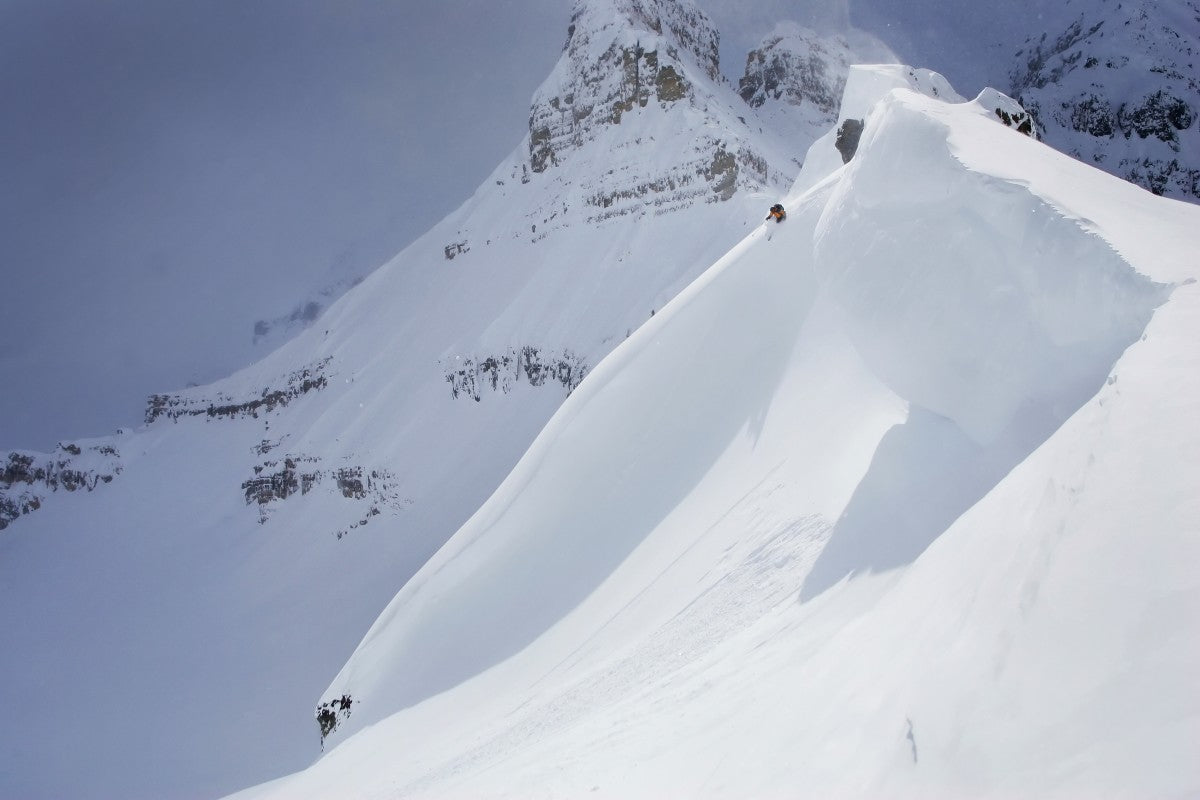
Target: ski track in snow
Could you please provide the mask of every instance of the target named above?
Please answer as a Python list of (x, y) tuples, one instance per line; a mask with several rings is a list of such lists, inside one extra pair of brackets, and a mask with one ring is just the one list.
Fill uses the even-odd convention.
[[(686, 607), (625, 654), (606, 655), (594, 667), (576, 652), (528, 687), (532, 696), (508, 714), (503, 730), (401, 790), (401, 796), (418, 795), (461, 773), (481, 773), (515, 752), (552, 740), (588, 717), (620, 701), (633, 704), (639, 716), (652, 716), (658, 711), (655, 696), (677, 681), (676, 673), (701, 660), (727, 638), (747, 628), (780, 603), (793, 601), (796, 591), (827, 539), (830, 526), (818, 516), (782, 521), (768, 501), (780, 484), (757, 487), (702, 535), (735, 540), (704, 578), (706, 585)], [(564, 687), (552, 686), (555, 673), (579, 671), (587, 674)], [(542, 692), (542, 683), (550, 683), (553, 690)], [(593, 651), (586, 660), (598, 658)]]
[[(1136, 494), (1176, 496), (1200, 455), (1152, 424), (1143, 414), (1158, 386), (1149, 378), (1196, 328), (1180, 328), (1194, 296), (1189, 264), (1196, 210), (1157, 199), (1063, 158), (998, 124), (979, 103), (944, 103), (904, 87), (940, 85), (928, 75), (876, 66), (851, 77), (844, 106), (871, 109), (856, 160), (843, 167), (830, 160), (830, 137), (814, 144), (809, 161), (834, 169), (828, 176), (801, 175), (783, 226), (760, 226), (608, 359), (551, 422), (511, 479), (437, 558), (421, 583), (400, 593), (328, 692), (362, 691), (378, 724), (361, 727), (309, 772), (278, 784), (285, 791), (320, 791), (350, 768), (367, 770), (360, 787), (407, 796), (775, 797), (801, 786), (819, 796), (1075, 795), (1108, 785), (1118, 797), (1138, 786), (1195, 787), (1179, 756), (1200, 718), (1192, 703), (1180, 722), (1160, 717), (1165, 686), (1181, 687), (1200, 654), (1167, 626), (1130, 652), (1140, 616), (1176, 596), (1181, 607), (1157, 612), (1188, 631), (1200, 627), (1176, 579), (1168, 542), (1182, 551), (1195, 493), (1138, 511)], [(541, 592), (562, 592), (564, 569), (590, 589), (547, 619), (512, 652), (449, 688), (423, 684), (409, 654), (436, 661), (457, 652), (444, 638), (471, 626), (498, 627)], [(709, 343), (752, 321), (728, 313), (730, 304), (767, 293), (782, 304), (755, 305), (757, 377), (728, 408), (712, 402), (714, 375), (661, 371), (696, 348), (686, 334), (705, 330)], [(610, 535), (556, 510), (525, 516), (565, 485), (644, 509), (641, 516), (613, 515), (636, 539), (603, 576), (557, 537)], [(694, 428), (716, 419), (749, 417), (733, 441), (699, 448), (657, 404), (663, 382), (682, 395), (705, 395), (710, 405), (676, 412)], [(676, 449), (677, 467), (690, 478), (669, 514), (640, 497), (642, 482), (670, 467), (641, 453)], [(541, 580), (481, 593), (472, 575), (510, 564)], [(411, 764), (382, 769), (369, 752), (385, 741), (412, 750)], [(817, 514), (811, 491), (822, 471), (837, 473), (817, 496), (844, 495)], [(727, 370), (746, 354), (725, 340), (712, 361)], [(808, 596), (800, 591), (819, 562), (833, 552), (832, 566)], [(844, 453), (857, 419), (867, 458)], [(1169, 459), (1183, 457), (1184, 471), (1159, 475)], [(920, 534), (896, 556), (899, 531)], [(1123, 402), (1126, 376), (1137, 373), (1128, 407)], [(1188, 411), (1170, 406), (1163, 419), (1186, 420)], [(1125, 461), (1146, 457), (1150, 478)], [(1129, 558), (1146, 559), (1145, 570), (1126, 571)], [(786, 324), (788, 301), (802, 325)]]
[[(318, 326), (226, 381), (159, 397), (144, 429), (57, 452), (43, 506), (0, 535), (1, 699), (19, 714), (0, 739), (0, 795), (157, 797), (229, 788), (303, 766), (317, 750), (312, 704), (354, 696), (319, 762), (244, 796), (773, 797), (807, 791), (816, 796), (1191, 796), (1200, 785), (1194, 746), (1200, 735), (1196, 520), (1200, 518), (1196, 207), (1159, 199), (1054, 153), (997, 122), (998, 92), (964, 101), (939, 74), (887, 64), (853, 69), (835, 126), (811, 147), (789, 196), (790, 169), (810, 139), (776, 135), (828, 125), (825, 116), (780, 102), (757, 119), (705, 67), (716, 37), (689, 5), (660, 0), (594, 0), (534, 101), (532, 133), (461, 208), (331, 307)], [(844, 165), (834, 130), (849, 118), (866, 121), (856, 156)], [(93, 471), (90, 494), (57, 492), (70, 456)], [(760, 223), (766, 206), (783, 197), (789, 220)]]

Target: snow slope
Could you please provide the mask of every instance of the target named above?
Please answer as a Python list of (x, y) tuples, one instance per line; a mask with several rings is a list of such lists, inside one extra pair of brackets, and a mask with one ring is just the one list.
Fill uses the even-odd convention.
[(782, 142), (715, 72), (715, 31), (690, 2), (597, 0), (580, 6), (562, 59), (531, 101), (531, 133), (458, 210), (345, 295), (309, 329), (266, 359), (217, 383), (151, 397), (145, 425), (114, 437), (65, 443), (52, 454), (5, 453), (0, 458), (0, 700), (16, 716), (0, 733), (0, 798), (210, 797), (306, 766), (321, 751), (313, 704), (387, 601), (488, 497), (567, 395), (599, 361), (759, 223), (793, 178), (796, 142)]
[(335, 748), (307, 771), (251, 790), (238, 797), (769, 797), (800, 793), (818, 796), (1187, 796), (1200, 790), (1193, 745), (1200, 733), (1198, 541), (1200, 456), (1196, 207), (1159, 198), (1077, 163), (999, 124), (985, 104), (948, 102), (891, 86), (895, 71), (865, 68), (861, 83), (882, 85), (854, 160), (823, 176), (801, 177), (786, 224), (755, 229), (595, 369), (559, 410), (500, 488), (396, 596), (324, 695), (340, 713)]

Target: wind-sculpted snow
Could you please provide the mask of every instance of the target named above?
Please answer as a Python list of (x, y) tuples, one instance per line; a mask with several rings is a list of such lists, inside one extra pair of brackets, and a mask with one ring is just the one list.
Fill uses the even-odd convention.
[[(308, 764), (321, 744), (312, 704), (385, 604), (491, 493), (584, 374), (634, 332), (758, 223), (794, 178), (792, 155), (811, 139), (784, 142), (716, 73), (716, 33), (689, 2), (596, 0), (580, 6), (568, 50), (531, 103), (536, 130), (596, 100), (592, 113), (554, 142), (559, 162), (534, 172), (529, 139), (521, 142), (461, 207), (335, 302), (311, 325), (262, 361), (212, 384), (151, 397), (145, 426), (110, 441), (121, 452), (121, 476), (87, 494), (12, 487), (18, 513), (45, 498), (37, 512), (16, 517), (0, 539), (0, 674), (5, 708), (30, 709), (0, 732), (0, 752), (24, 755), (0, 761), (0, 796), (153, 798), (212, 795)], [(354, 720), (371, 711), (371, 697), (353, 697)], [(617, 535), (607, 559), (629, 542)]]
[[(964, 168), (955, 155), (943, 103), (899, 91), (884, 99), (867, 118), (863, 141), (818, 224), (814, 245), (821, 283), (843, 312), (845, 330), (873, 371), (910, 404), (910, 420), (889, 432), (803, 590), (810, 598), (850, 573), (893, 568), (911, 562), (959, 515), (972, 506), (1102, 386), (1118, 357), (1140, 334), (1168, 289), (1140, 274), (1105, 241), (1023, 186)], [(953, 117), (955, 136), (987, 142), (996, 125), (982, 115)], [(1034, 162), (1044, 150), (1034, 140), (1006, 142), (1006, 157)], [(995, 95), (972, 102), (981, 112), (998, 104)], [(923, 496), (919, 504), (905, 502), (913, 494)]]
[[(976, 443), (985, 446), (1025, 425), (1057, 424), (1097, 390), (1119, 353), (1137, 338), (1165, 292), (1135, 271), (1101, 239), (1081, 232), (1077, 223), (1021, 187), (965, 170), (954, 158), (937, 105), (892, 94), (868, 117), (863, 143), (818, 223), (815, 244), (819, 279), (846, 314), (847, 331), (874, 371), (906, 400), (955, 421)], [(1019, 159), (1037, 143), (1011, 143), (1010, 154)], [(1030, 432), (1031, 441), (1043, 439), (1045, 431)]]
[(1072, 161), (1010, 128), (983, 102), (950, 103), (883, 85), (874, 105), (862, 103), (863, 139), (851, 163), (800, 179), (785, 222), (756, 229), (590, 372), (497, 491), (392, 601), (320, 701), (321, 710), (352, 698), (354, 714), (323, 718), (337, 748), (309, 771), (245, 794), (255, 798), (386, 792), (413, 797), (530, 795), (621, 797), (833, 796), (1186, 795), (1200, 788), (1190, 748), (1200, 730), (1200, 704), (1189, 688), (1200, 660), (1194, 563), (1200, 442), (1197, 438), (1196, 209), (1152, 196)]
[[(821, 253), (815, 232), (844, 196), (828, 185), (791, 208), (787, 224), (759, 229), (617, 351), (626, 355), (596, 369), (570, 399), (506, 483), (442, 552), (401, 592), (326, 695), (326, 700), (347, 694), (357, 699), (354, 726), (369, 724), (389, 711), (418, 701), (507, 657), (550, 627), (581, 601), (687, 494), (741, 426), (755, 431), (771, 407), (793, 409), (815, 402), (803, 394), (825, 384), (824, 371), (858, 370), (858, 357), (806, 376), (800, 398), (775, 398), (775, 375), (788, 375), (788, 355), (796, 348), (846, 350), (841, 325), (831, 343), (821, 329), (802, 342), (797, 339), (826, 268), (810, 258)], [(799, 426), (827, 425), (828, 402), (850, 409), (867, 408), (864, 431), (827, 444), (832, 461), (863, 457), (861, 447), (875, 448), (884, 426), (901, 421), (878, 410), (895, 397), (872, 377), (862, 391), (869, 399), (827, 393)], [(901, 67), (877, 67), (851, 71), (852, 108), (863, 114), (894, 86), (918, 86), (935, 95), (958, 98), (937, 73)], [(572, 409), (604, 407), (611, 402), (621, 409), (603, 412), (600, 423), (574, 420), (563, 436), (581, 436), (590, 444), (555, 445), (555, 433), (574, 417)], [(825, 491), (848, 499), (861, 473), (847, 480)], [(776, 447), (800, 446), (805, 435), (790, 426)], [(587, 486), (606, 485), (610, 475), (619, 476), (619, 486), (595, 496)], [(598, 396), (609, 375), (628, 390)], [(534, 590), (539, 581), (555, 581), (565, 563), (564, 585)], [(684, 403), (662, 417), (642, 407)], [(825, 323), (836, 309), (823, 297), (820, 317)], [(621, 429), (592, 442), (588, 431)], [(870, 238), (861, 236), (848, 252), (852, 258)], [(669, 335), (675, 349), (646, 341)], [(506, 487), (523, 485), (527, 473), (538, 479), (516, 493)], [(740, 481), (756, 482), (764, 476), (749, 469)], [(637, 456), (609, 444), (623, 442), (636, 449)], [(404, 652), (422, 652), (420, 661), (406, 662)], [(445, 630), (463, 631), (448, 642)], [(535, 465), (544, 451), (550, 463)], [(988, 126), (1004, 131), (994, 116)], [(945, 153), (945, 132), (937, 140)], [(736, 308), (746, 313), (726, 318)]]
[[(793, 193), (812, 188), (854, 157), (865, 116), (885, 94), (894, 89), (903, 88), (918, 92), (923, 95), (951, 102), (960, 102), (964, 99), (958, 95), (942, 75), (930, 70), (892, 64), (853, 65), (849, 71), (835, 124), (812, 143), (803, 161), (803, 168), (796, 183), (792, 188)], [(853, 146), (848, 148), (846, 139), (848, 131), (853, 131)]]
[[(1193, 587), (1196, 451), (1195, 211), (1102, 175), (1017, 134), (1024, 109), (995, 92), (964, 104), (937, 73), (891, 65), (852, 69), (836, 125), (808, 152), (801, 181), (786, 195), (808, 137), (780, 142), (770, 99), (754, 110), (713, 73), (711, 26), (685, 2), (593, 0), (577, 18), (570, 48), (534, 99), (532, 132), (461, 207), (331, 306), (316, 323), (265, 360), (215, 384), (168, 394), (152, 422), (119, 438), (121, 477), (89, 494), (61, 492), (0, 535), (0, 701), (15, 714), (0, 740), (0, 793), (20, 797), (160, 797), (209, 795), (308, 764), (327, 734), (327, 756), (307, 775), (272, 788), (283, 796), (834, 796), (847, 794), (947, 796), (1042, 795), (1047, 774), (1074, 790), (1132, 786), (1169, 755), (1144, 795), (1186, 795), (1200, 785), (1172, 766), (1197, 738), (1194, 709), (1178, 702), (1200, 664), (1176, 639), (1199, 605)], [(836, 131), (858, 120), (859, 142), (839, 152)], [(787, 222), (763, 224), (767, 206), (783, 200)]]

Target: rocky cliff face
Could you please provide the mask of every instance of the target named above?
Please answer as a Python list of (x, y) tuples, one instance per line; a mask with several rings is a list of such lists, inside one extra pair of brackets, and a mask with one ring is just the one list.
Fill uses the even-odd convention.
[(759, 46), (747, 55), (745, 73), (739, 82), (738, 93), (751, 107), (759, 108), (771, 101), (794, 107), (809, 107), (830, 125), (836, 119), (840, 100), (853, 55), (847, 42), (840, 38), (824, 38), (796, 23), (781, 23)]
[(0, 531), (18, 518), (40, 509), (50, 496), (61, 490), (66, 492), (91, 491), (112, 481), (122, 470), (120, 454), (112, 444), (103, 444), (83, 446), (73, 443), (60, 443), (54, 453), (8, 452), (0, 462)]
[(155, 394), (148, 397), (145, 421), (148, 425), (161, 418), (177, 421), (184, 417), (228, 418), (249, 417), (257, 418), (285, 406), (304, 395), (327, 387), (326, 369), (333, 358), (327, 358), (292, 372), (274, 385), (237, 396), (221, 391), (209, 393), (205, 388), (172, 394)]
[(738, 94), (755, 111), (758, 119), (798, 146), (789, 154), (795, 166), (800, 167), (809, 144), (837, 124), (840, 104), (851, 64), (871, 61), (869, 56), (857, 53), (843, 37), (824, 37), (794, 22), (780, 22), (761, 44), (747, 55), (744, 73), (738, 83)]
[[(577, 173), (593, 177), (585, 181), (582, 203), (589, 223), (648, 210), (656, 214), (687, 207), (697, 202), (717, 202), (729, 199), (740, 188), (784, 187), (789, 176), (771, 167), (772, 159), (752, 146), (745, 134), (747, 127), (725, 95), (728, 91), (719, 73), (718, 34), (707, 17), (688, 0), (604, 0), (577, 4), (568, 31), (563, 58), (533, 99), (529, 121), (528, 160), (515, 176), (527, 183), (532, 175), (552, 176), (572, 162), (590, 161), (598, 167), (578, 169)], [(654, 163), (644, 157), (658, 137), (674, 137), (678, 158), (668, 163)], [(572, 210), (566, 197), (555, 203), (566, 214)]]
[(1081, 13), (1061, 31), (1029, 39), (1017, 54), (1020, 63), (1011, 76), (1014, 96), (1032, 113), (1047, 143), (1082, 160), (1160, 194), (1193, 201), (1200, 200), (1200, 6), (1198, 0), (1127, 2), (1101, 1)]
[(604, 126), (619, 125), (627, 113), (656, 103), (661, 111), (682, 100), (695, 100), (695, 90), (687, 74), (697, 72), (714, 81), (719, 78), (718, 35), (701, 11), (676, 0), (614, 0), (610, 2), (577, 4), (568, 29), (563, 61), (532, 102), (529, 129), (530, 169), (537, 174), (560, 164), (585, 142), (593, 141)]

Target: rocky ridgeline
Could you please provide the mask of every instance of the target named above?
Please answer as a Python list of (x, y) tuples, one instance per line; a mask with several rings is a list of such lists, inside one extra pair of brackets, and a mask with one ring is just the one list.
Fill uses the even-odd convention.
[(1127, 2), (1103, 10), (1104, 18), (1080, 16), (1062, 32), (1029, 40), (1017, 54), (1020, 66), (1012, 73), (1013, 95), (1029, 110), (1048, 144), (1158, 194), (1194, 201), (1200, 200), (1200, 71), (1200, 0), (1179, 0), (1175, 5), (1155, 4), (1153, 14), (1143, 3)]
[[(620, 124), (624, 115), (637, 108), (645, 108), (653, 101), (664, 109), (680, 100), (695, 99), (692, 84), (685, 76), (696, 67), (711, 80), (719, 80), (718, 33), (699, 10), (683, 8), (676, 0), (612, 0), (613, 9), (605, 9), (605, 2), (577, 6), (570, 23), (564, 50), (564, 61), (556, 72), (563, 78), (555, 93), (543, 87), (532, 103), (529, 127), (530, 169), (537, 174), (561, 163), (570, 151), (591, 140), (601, 127)], [(644, 33), (648, 44), (644, 47), (638, 33)]]
[(16, 519), (41, 508), (48, 495), (61, 490), (69, 492), (92, 491), (101, 485), (110, 483), (122, 470), (119, 452), (111, 445), (82, 446), (70, 444), (60, 444), (51, 455), (26, 452), (9, 452), (0, 463), (0, 530), (4, 529)]
[(508, 394), (514, 385), (523, 379), (532, 386), (539, 387), (548, 383), (561, 385), (569, 395), (581, 382), (588, 369), (582, 357), (567, 350), (555, 355), (543, 354), (538, 348), (527, 346), (519, 349), (511, 348), (499, 356), (473, 357), (458, 357), (446, 368), (445, 379), (450, 385), (453, 398), (467, 397), (478, 402), (486, 390)]
[[(269, 520), (271, 506), (297, 495), (305, 495), (319, 489), (339, 494), (345, 499), (367, 503), (367, 509), (359, 519), (346, 527), (335, 532), (336, 538), (341, 539), (351, 531), (368, 523), (370, 519), (381, 514), (383, 510), (399, 511), (411, 504), (398, 494), (396, 478), (386, 470), (351, 466), (321, 470), (319, 457), (302, 455), (290, 455), (280, 459), (265, 461), (253, 468), (254, 476), (244, 481), (241, 486), (246, 504), (257, 506), (260, 524)], [(256, 448), (260, 453), (270, 448)]]
[(325, 388), (328, 384), (324, 372), (333, 357), (327, 357), (317, 363), (290, 373), (279, 388), (267, 387), (249, 397), (237, 397), (219, 392), (213, 396), (192, 393), (156, 394), (150, 396), (145, 416), (146, 423), (152, 423), (161, 418), (177, 421), (180, 417), (201, 416), (210, 419), (248, 417), (258, 418), (260, 413), (267, 413), (286, 406), (302, 395)]
[[(673, 0), (613, 0), (577, 6), (569, 27), (562, 61), (534, 98), (529, 118), (528, 160), (514, 168), (513, 178), (525, 183), (538, 174), (553, 174), (576, 158), (593, 160), (596, 168), (577, 170), (587, 224), (635, 213), (666, 213), (699, 203), (727, 201), (739, 188), (778, 188), (787, 182), (729, 123), (737, 119), (714, 116), (713, 86), (723, 81), (719, 73), (718, 34), (703, 12)], [(550, 182), (546, 210), (530, 223), (535, 240), (561, 222), (578, 196)], [(670, 163), (649, 163), (643, 156), (653, 140), (650, 128), (672, 129), (677, 157)], [(669, 126), (629, 125), (630, 118), (661, 114), (674, 115)], [(603, 152), (589, 150), (588, 145), (603, 137)]]

